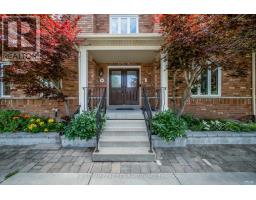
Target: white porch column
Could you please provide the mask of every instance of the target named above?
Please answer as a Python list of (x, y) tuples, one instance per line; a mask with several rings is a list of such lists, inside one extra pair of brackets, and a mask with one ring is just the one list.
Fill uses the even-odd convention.
[(80, 112), (89, 110), (88, 109), (88, 94), (87, 96), (88, 88), (88, 52), (86, 48), (82, 46), (80, 47), (79, 58), (79, 105), (81, 105)]
[(160, 79), (161, 95), (162, 95), (161, 102), (161, 110), (163, 111), (168, 109), (168, 65), (167, 54), (165, 53), (161, 53), (161, 58), (160, 75)]

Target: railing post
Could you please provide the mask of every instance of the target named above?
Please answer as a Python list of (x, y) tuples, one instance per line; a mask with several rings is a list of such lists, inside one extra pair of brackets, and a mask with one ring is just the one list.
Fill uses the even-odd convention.
[(87, 111), (85, 110), (86, 106), (85, 104), (86, 100), (85, 102), (86, 94), (86, 90), (85, 92), (86, 88), (87, 87), (83, 87), (83, 111)]

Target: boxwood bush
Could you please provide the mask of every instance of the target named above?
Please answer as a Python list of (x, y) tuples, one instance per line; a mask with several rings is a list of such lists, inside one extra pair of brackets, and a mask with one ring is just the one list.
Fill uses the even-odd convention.
[(155, 134), (159, 136), (167, 141), (174, 140), (178, 137), (183, 137), (185, 136), (185, 132), (187, 128), (187, 126), (185, 120), (181, 118), (176, 116), (177, 115), (170, 110), (168, 110), (166, 111), (157, 113), (153, 118), (152, 121), (152, 128)]
[(81, 114), (77, 116), (72, 120), (71, 120), (70, 124), (67, 125), (64, 130), (64, 135), (69, 139), (76, 139), (76, 138), (89, 140), (90, 139), (94, 136), (96, 135), (96, 112), (94, 111), (87, 111), (89, 112), (84, 112)]

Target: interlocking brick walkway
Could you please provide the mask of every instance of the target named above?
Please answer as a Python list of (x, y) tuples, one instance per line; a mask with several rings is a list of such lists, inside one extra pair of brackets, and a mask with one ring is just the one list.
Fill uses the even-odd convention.
[(20, 172), (33, 172), (37, 173), (41, 172), (56, 173), (62, 172), (85, 173), (154, 173), (189, 172), (256, 172), (256, 145), (210, 145), (208, 146), (191, 146), (183, 148), (156, 149), (157, 157), (157, 162), (146, 163), (134, 162), (92, 162), (91, 156), (93, 149), (69, 149), (47, 150), (37, 149), (32, 146), (27, 147), (23, 146), (19, 147), (4, 146), (0, 147), (0, 183), (4, 176), (17, 170)]

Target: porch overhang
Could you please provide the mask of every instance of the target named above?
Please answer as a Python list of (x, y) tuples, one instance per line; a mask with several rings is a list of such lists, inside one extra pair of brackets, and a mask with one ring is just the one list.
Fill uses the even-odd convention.
[(161, 50), (162, 38), (160, 34), (150, 33), (148, 34), (138, 34), (124, 35), (102, 34), (88, 34), (80, 35), (78, 38), (80, 42), (80, 46), (82, 46), (88, 50)]

